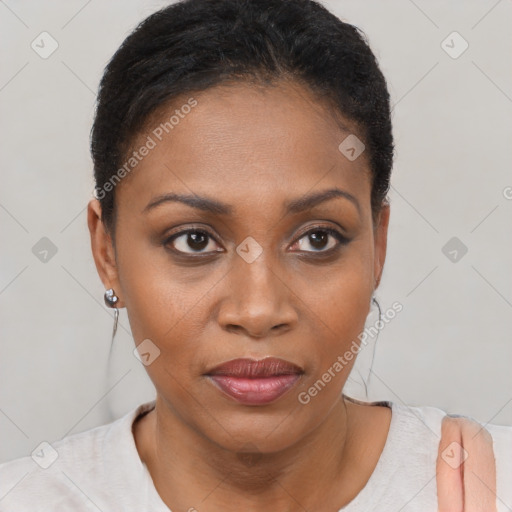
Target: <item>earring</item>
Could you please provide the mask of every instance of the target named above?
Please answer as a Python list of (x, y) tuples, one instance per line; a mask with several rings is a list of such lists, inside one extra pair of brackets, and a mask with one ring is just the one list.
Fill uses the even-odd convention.
[(114, 290), (111, 288), (107, 290), (106, 289), (104, 296), (105, 303), (108, 307), (113, 308), (114, 308), (116, 303), (118, 302), (118, 298), (115, 294)]
[(117, 329), (118, 323), (119, 311), (116, 305), (119, 299), (112, 288), (106, 290), (104, 296), (104, 300), (106, 305), (111, 308), (114, 308), (114, 323), (112, 336), (111, 347), (111, 351), (112, 349), (113, 342)]

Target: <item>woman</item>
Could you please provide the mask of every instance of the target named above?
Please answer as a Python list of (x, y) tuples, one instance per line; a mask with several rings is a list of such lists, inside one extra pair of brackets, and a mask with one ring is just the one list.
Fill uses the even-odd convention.
[(94, 258), (109, 307), (126, 307), (138, 354), (156, 388), (156, 398), (112, 423), (42, 446), (38, 453), (0, 465), (0, 510), (21, 512), (30, 510), (279, 511), (460, 510), (471, 501), (474, 510), (505, 510), (512, 505), (512, 428), (446, 419), (446, 413), (434, 407), (408, 407), (392, 402), (363, 403), (342, 394), (361, 342), (361, 335), (385, 262), (390, 206), (386, 198), (394, 154), (388, 88), (371, 50), (357, 28), (342, 22), (312, 0), (185, 0), (151, 15), (127, 38), (108, 65), (101, 83), (91, 142), (97, 197), (88, 204), (88, 221)]

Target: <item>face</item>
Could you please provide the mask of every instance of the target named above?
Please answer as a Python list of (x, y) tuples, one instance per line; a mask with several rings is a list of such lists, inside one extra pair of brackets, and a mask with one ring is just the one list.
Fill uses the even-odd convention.
[[(260, 88), (247, 84), (224, 85), (188, 96), (155, 121), (133, 146), (139, 148), (151, 137), (156, 144), (115, 189), (117, 214), (114, 248), (99, 219), (99, 202), (93, 199), (89, 206), (89, 223), (96, 266), (106, 288), (113, 287), (120, 299), (118, 307), (126, 307), (136, 346), (147, 339), (151, 363), (145, 367), (170, 418), (174, 418), (224, 448), (238, 451), (249, 443), (265, 453), (280, 450), (298, 442), (320, 425), (338, 402), (355, 358), (333, 372), (333, 365), (358, 339), (368, 314), (371, 298), (384, 264), (389, 207), (385, 207), (376, 225), (372, 224), (370, 175), (366, 152), (354, 160), (343, 155), (338, 146), (348, 135), (358, 133), (347, 120), (344, 132), (323, 105), (298, 84), (282, 83), (278, 87)], [(277, 399), (263, 404), (242, 403), (223, 393), (207, 373), (220, 364), (236, 358), (262, 359), (270, 356), (287, 360), (304, 370), (292, 387)], [(313, 396), (308, 391), (330, 367), (335, 376)], [(160, 127), (177, 109), (181, 112), (168, 134)], [(188, 196), (196, 203), (187, 203), (163, 197), (172, 194)], [(181, 108), (192, 95), (197, 103), (193, 108)]]

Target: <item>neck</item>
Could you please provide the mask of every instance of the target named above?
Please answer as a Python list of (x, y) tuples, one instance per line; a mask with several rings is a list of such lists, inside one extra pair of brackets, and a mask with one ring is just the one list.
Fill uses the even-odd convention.
[(356, 476), (361, 473), (357, 455), (354, 451), (354, 438), (350, 427), (354, 425), (350, 415), (358, 406), (340, 399), (322, 423), (299, 441), (283, 449), (261, 454), (255, 446), (246, 444), (235, 450), (228, 450), (193, 429), (171, 410), (169, 406), (159, 397), (155, 409), (142, 418), (138, 425), (134, 425), (134, 433), (139, 454), (147, 466), (160, 497), (173, 510), (192, 510), (196, 507), (203, 512), (241, 508), (253, 512), (266, 511), (270, 509), (282, 511), (309, 510), (336, 510), (353, 499), (365, 483), (367, 478), (362, 483)]

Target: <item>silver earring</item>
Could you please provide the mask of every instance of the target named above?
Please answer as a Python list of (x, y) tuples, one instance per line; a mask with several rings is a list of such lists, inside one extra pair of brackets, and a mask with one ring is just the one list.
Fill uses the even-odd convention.
[(119, 314), (119, 311), (116, 305), (119, 300), (115, 293), (114, 289), (110, 288), (111, 289), (106, 290), (104, 296), (104, 300), (106, 305), (111, 308), (114, 308), (114, 323), (112, 336), (111, 347), (111, 351), (112, 349), (113, 341), (117, 330)]
[(115, 294), (115, 291), (111, 288), (107, 290), (106, 289), (104, 296), (105, 304), (109, 307), (113, 308), (117, 306), (114, 305), (118, 302), (118, 298)]

